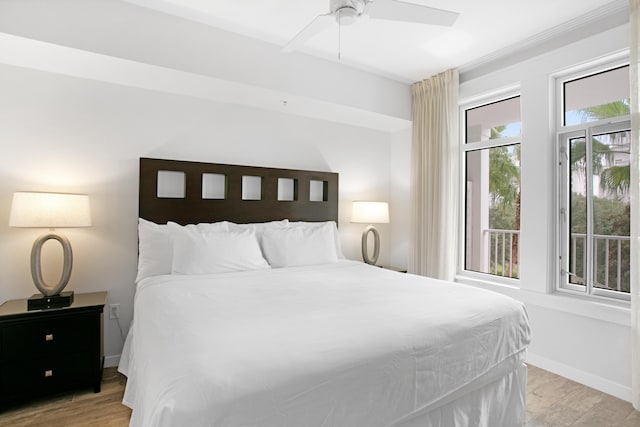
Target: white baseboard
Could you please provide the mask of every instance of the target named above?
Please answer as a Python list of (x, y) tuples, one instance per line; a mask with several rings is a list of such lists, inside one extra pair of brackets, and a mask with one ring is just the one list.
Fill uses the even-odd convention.
[(626, 401), (631, 402), (631, 387), (611, 381), (601, 377), (565, 364), (554, 361), (528, 352), (526, 358), (527, 363), (587, 386)]
[(104, 366), (105, 368), (112, 367), (117, 367), (119, 363), (120, 359), (120, 355), (115, 355), (113, 356), (105, 356)]

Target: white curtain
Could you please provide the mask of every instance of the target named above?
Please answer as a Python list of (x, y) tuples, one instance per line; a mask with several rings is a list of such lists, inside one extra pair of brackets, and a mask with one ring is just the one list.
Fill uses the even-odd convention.
[(632, 402), (635, 409), (640, 411), (640, 244), (640, 134), (639, 66), (640, 52), (640, 0), (630, 0), (631, 55), (630, 63), (631, 95), (631, 120), (632, 124), (631, 153), (631, 189), (630, 194), (631, 204), (631, 308), (632, 352), (631, 356), (632, 364)]
[(459, 79), (457, 70), (451, 70), (412, 85), (412, 109), (411, 212), (411, 234), (409, 266), (409, 272), (452, 281), (456, 272), (457, 220), (459, 185), (458, 158), (459, 136), (459, 117), (458, 97)]

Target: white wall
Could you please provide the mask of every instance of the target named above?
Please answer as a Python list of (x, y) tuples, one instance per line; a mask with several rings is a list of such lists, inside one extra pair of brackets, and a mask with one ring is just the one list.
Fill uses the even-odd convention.
[(554, 209), (555, 138), (552, 127), (555, 104), (552, 92), (553, 74), (629, 47), (628, 25), (624, 25), (485, 75), (468, 78), (463, 75), (460, 90), (461, 102), (516, 85), (520, 86), (523, 125), (521, 182), (522, 196), (521, 231), (521, 257), (519, 289), (502, 286), (494, 286), (485, 282), (459, 277), (461, 281), (493, 289), (513, 296), (525, 302), (531, 319), (533, 338), (527, 359), (534, 364), (630, 401), (630, 316), (628, 306), (593, 300), (588, 300), (547, 293), (555, 287), (554, 249), (556, 236), (555, 225), (556, 213)]
[[(7, 227), (12, 193), (21, 190), (80, 192), (90, 194), (93, 228), (60, 230), (70, 238), (74, 251), (74, 268), (68, 290), (79, 292), (106, 290), (110, 292), (109, 303), (120, 303), (125, 334), (131, 318), (137, 250), (137, 233), (138, 157), (150, 157), (340, 172), (340, 229), (343, 248), (347, 258), (360, 259), (360, 242), (361, 224), (349, 224), (351, 201), (355, 199), (389, 200), (391, 136), (387, 133), (324, 121), (111, 84), (0, 64), (0, 143), (2, 147), (0, 159), (0, 301), (30, 296), (35, 291), (29, 271), (30, 246), (41, 231), (33, 229), (16, 229)], [(115, 363), (123, 345), (116, 322), (107, 318), (105, 322), (105, 351), (110, 365)], [(382, 242), (390, 241), (388, 227), (380, 227)], [(382, 247), (381, 262), (388, 262), (390, 248)], [(49, 249), (51, 259), (56, 249)]]

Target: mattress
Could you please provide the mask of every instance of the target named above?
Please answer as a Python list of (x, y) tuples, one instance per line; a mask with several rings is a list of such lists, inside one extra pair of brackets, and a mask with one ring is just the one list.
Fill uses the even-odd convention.
[[(128, 378), (123, 402), (132, 408), (131, 426), (397, 426), (424, 425), (524, 425), (524, 353), (530, 339), (529, 321), (523, 304), (508, 297), (473, 287), (390, 271), (352, 261), (342, 261), (332, 264), (194, 276), (165, 275), (148, 278), (139, 283), (135, 295), (134, 318), (121, 360), (120, 369)], [(497, 412), (490, 408), (498, 401), (500, 408)]]

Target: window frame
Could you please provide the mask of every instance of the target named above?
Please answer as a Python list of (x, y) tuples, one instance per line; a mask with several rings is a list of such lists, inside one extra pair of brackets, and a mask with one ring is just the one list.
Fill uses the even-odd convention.
[[(467, 218), (466, 211), (467, 186), (466, 179), (466, 162), (467, 152), (518, 144), (522, 145), (523, 136), (522, 111), (520, 115), (520, 135), (466, 143), (466, 111), (516, 97), (522, 97), (519, 85), (518, 85), (463, 101), (459, 103), (459, 115), (460, 119), (459, 142), (460, 146), (459, 155), (459, 173), (460, 181), (458, 207), (459, 205), (457, 264), (456, 277), (466, 278), (518, 288), (521, 280), (520, 275), (516, 278), (471, 270), (465, 268), (467, 250), (466, 243)], [(521, 239), (518, 244), (521, 249)], [(518, 251), (520, 257), (521, 250)]]
[[(626, 50), (619, 53), (585, 63), (554, 73), (550, 75), (551, 85), (553, 89), (552, 93), (555, 109), (551, 126), (556, 136), (561, 132), (581, 129), (586, 123), (564, 126), (564, 103), (565, 99), (564, 88), (564, 83), (570, 81), (583, 78), (602, 73), (630, 64), (630, 52)], [(602, 120), (605, 122), (613, 120), (614, 118)], [(590, 124), (596, 123), (596, 121), (591, 121)]]
[[(566, 222), (570, 213), (570, 192), (567, 171), (570, 139), (584, 137), (585, 141), (590, 140), (591, 136), (605, 133), (630, 130), (630, 115), (620, 116), (565, 126), (565, 114), (564, 107), (565, 101), (564, 84), (570, 81), (604, 73), (630, 64), (629, 52), (627, 51), (600, 60), (591, 62), (551, 76), (555, 106), (555, 113), (552, 120), (555, 136), (555, 191), (554, 204), (556, 235), (554, 262), (555, 279), (554, 292), (609, 302), (617, 301), (619, 302), (630, 301), (630, 293), (610, 290), (594, 287), (593, 280), (589, 280), (593, 275), (593, 259), (588, 261), (586, 282), (584, 286), (570, 283), (568, 271), (570, 235), (567, 231), (569, 227)], [(591, 195), (591, 184), (587, 178), (587, 193)], [(590, 166), (590, 149), (586, 155)], [(586, 221), (590, 225), (590, 214)], [(589, 260), (589, 252), (585, 255)]]

